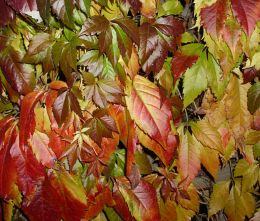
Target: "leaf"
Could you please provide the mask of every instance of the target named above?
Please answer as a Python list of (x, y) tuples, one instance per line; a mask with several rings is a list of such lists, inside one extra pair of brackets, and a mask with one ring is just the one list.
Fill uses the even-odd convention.
[(35, 76), (33, 72), (34, 71), (32, 67), (31, 66), (26, 64), (20, 63), (21, 59), (21, 55), (11, 47), (7, 51), (7, 53), (2, 52), (0, 56), (0, 66), (6, 79), (15, 90), (21, 94), (25, 95), (32, 91), (34, 89), (35, 81)]
[(137, 26), (136, 25), (133, 20), (126, 18), (128, 17), (124, 17), (122, 18), (113, 20), (113, 22), (119, 25), (124, 31), (133, 41), (134, 42), (138, 45), (139, 45), (139, 40), (140, 42), (139, 35), (139, 30)]
[(247, 93), (248, 98), (247, 102), (248, 110), (249, 110), (251, 114), (255, 114), (253, 113), (257, 111), (256, 110), (260, 107), (260, 83), (258, 82), (255, 83), (255, 84), (250, 87)]
[(237, 181), (236, 184), (231, 188), (229, 198), (224, 211), (230, 221), (241, 221), (245, 220), (245, 216), (249, 217), (250, 218), (253, 214), (255, 210), (255, 199), (251, 193), (247, 192), (241, 192), (240, 186)]
[(156, 10), (156, 0), (138, 0), (142, 3), (141, 10), (142, 15), (143, 15), (148, 18), (151, 18), (155, 16)]
[(114, 80), (106, 79), (95, 80), (95, 78), (90, 73), (85, 75), (91, 80), (85, 88), (84, 92), (86, 99), (92, 99), (96, 105), (97, 104), (99, 107), (103, 108), (107, 107), (108, 103), (114, 103), (118, 104), (122, 103), (121, 98), (122, 100), (121, 96), (119, 96), (123, 94), (122, 90), (119, 86), (118, 82)]
[(116, 213), (114, 209), (109, 207), (105, 207), (104, 210), (105, 213), (108, 218), (108, 220), (118, 221), (122, 221), (122, 220), (118, 214)]
[(95, 202), (91, 202), (88, 204), (87, 211), (84, 216), (84, 217), (86, 220), (90, 220), (94, 218), (96, 216), (103, 210), (106, 205), (108, 206), (112, 206), (114, 203), (111, 190), (106, 186), (102, 187), (99, 183), (98, 186), (99, 191), (96, 193), (88, 196), (91, 200), (93, 197), (93, 201)]
[(37, 7), (42, 18), (45, 22), (47, 24), (48, 24), (50, 13), (50, 0), (36, 0), (37, 3)]
[(53, 43), (54, 45), (54, 40), (53, 40), (51, 35), (47, 33), (37, 33), (32, 39), (30, 42), (28, 50), (26, 54), (23, 59), (23, 62), (31, 64), (36, 64), (43, 63), (44, 73), (48, 72), (54, 68), (54, 65), (51, 52), (52, 48)]
[(215, 214), (219, 211), (224, 209), (228, 201), (229, 195), (229, 191), (230, 181), (223, 181), (216, 183), (213, 187), (213, 191), (210, 198), (209, 209), (209, 217), (210, 217)]
[(101, 145), (102, 139), (104, 137), (109, 138), (113, 138), (112, 133), (113, 132), (117, 132), (117, 127), (115, 123), (115, 122), (111, 116), (107, 114), (106, 110), (102, 109), (98, 109), (100, 110), (96, 110), (93, 114), (93, 118), (91, 118), (85, 122), (86, 127), (90, 129), (87, 132), (92, 139), (99, 145)]
[(15, 126), (10, 124), (9, 128), (6, 128), (5, 133), (2, 134), (1, 139), (2, 139), (0, 147), (0, 160), (1, 164), (0, 169), (0, 196), (5, 199), (9, 199), (12, 198), (12, 193), (14, 186), (16, 182), (16, 176), (17, 178), (15, 163), (11, 156), (10, 151), (11, 148), (15, 141), (17, 136), (17, 132)]
[(21, 151), (25, 151), (28, 147), (27, 148), (28, 142), (28, 140), (32, 135), (35, 129), (34, 108), (37, 103), (41, 98), (43, 96), (43, 92), (41, 91), (35, 92), (37, 91), (33, 92), (32, 92), (26, 95), (22, 101), (21, 107), (20, 118), (20, 125), (19, 142), (21, 150)]
[(100, 34), (102, 32), (106, 32), (109, 27), (109, 21), (103, 16), (94, 16), (92, 17), (87, 19), (84, 24), (80, 32), (80, 35), (89, 35)]
[(202, 8), (200, 14), (201, 18), (201, 22), (203, 26), (204, 26), (208, 33), (214, 37), (218, 37), (220, 35), (223, 28), (224, 24), (227, 14), (228, 5), (226, 0), (222, 1), (221, 0), (217, 0), (215, 3), (209, 6)]
[(80, 58), (80, 60), (78, 62), (79, 65), (84, 65), (88, 67), (88, 71), (92, 73), (95, 77), (102, 73), (104, 62), (103, 56), (100, 56), (98, 50), (92, 50), (87, 52)]
[(30, 220), (34, 220), (43, 221), (47, 219), (51, 221), (59, 221), (61, 218), (61, 213), (62, 209), (61, 207), (65, 205), (60, 205), (58, 202), (60, 201), (60, 197), (57, 193), (57, 192), (50, 184), (48, 180), (47, 180), (42, 183), (44, 184), (38, 186), (36, 191), (28, 206), (27, 204), (22, 205), (23, 210)]
[(180, 52), (176, 52), (173, 57), (172, 60), (171, 66), (172, 68), (172, 72), (174, 77), (174, 81), (176, 82), (188, 68), (192, 67), (193, 64), (197, 61), (198, 57), (199, 56), (194, 55), (188, 56), (190, 55), (186, 55)]
[(223, 153), (224, 150), (223, 150), (221, 137), (219, 133), (216, 128), (213, 127), (205, 117), (204, 119), (197, 122), (198, 123), (191, 122), (190, 124), (193, 133), (197, 139), (199, 141), (205, 146), (212, 149), (216, 150), (222, 153)]
[(166, 15), (177, 15), (182, 13), (183, 9), (183, 7), (179, 0), (166, 0), (165, 2), (159, 5), (158, 12), (158, 16), (160, 17)]
[(72, 18), (73, 12), (73, 10), (74, 6), (73, 1), (69, 0), (51, 0), (51, 4), (52, 10), (63, 22), (66, 25), (71, 28), (75, 27), (74, 26), (73, 21), (73, 16)]
[(184, 98), (184, 108), (185, 108), (194, 101), (194, 99), (204, 91), (207, 87), (207, 69), (205, 69), (204, 64), (204, 58), (202, 55), (193, 66), (184, 73), (184, 82), (183, 86)]
[(142, 4), (141, 4), (140, 0), (123, 0), (125, 3), (127, 1), (130, 5), (134, 12), (134, 14), (138, 14), (136, 13), (139, 12), (141, 8)]
[(45, 177), (44, 168), (36, 159), (32, 152), (29, 148), (25, 150), (19, 145), (19, 136), (17, 136), (16, 140), (12, 147), (10, 151), (12, 157), (14, 161), (16, 166), (18, 185), (19, 189), (23, 194), (25, 198), (25, 200), (30, 199), (37, 189), (37, 186), (41, 184)]
[(167, 57), (168, 45), (164, 40), (160, 39), (155, 28), (148, 23), (144, 23), (140, 26), (139, 30), (140, 36), (140, 43), (139, 52), (140, 62), (144, 71), (148, 74), (153, 71), (153, 72), (158, 73), (161, 69), (163, 65), (165, 58)]
[(0, 1), (0, 10), (1, 8), (0, 15), (0, 26), (4, 26), (6, 25), (13, 20), (14, 20), (15, 16), (15, 14), (13, 10), (7, 5), (5, 1)]
[(38, 161), (39, 161), (45, 166), (49, 168), (53, 168), (55, 163), (56, 157), (53, 151), (48, 147), (49, 141), (49, 137), (45, 134), (38, 131), (35, 131), (29, 141), (31, 147)]
[(226, 94), (223, 99), (224, 99), (224, 101), (226, 112), (226, 117), (231, 128), (234, 137), (239, 147), (243, 150), (244, 134), (246, 130), (250, 127), (251, 116), (247, 109), (247, 93), (249, 86), (249, 84), (241, 85), (240, 80), (233, 76), (230, 81), (228, 87), (227, 85)]
[(52, 171), (48, 176), (49, 181), (51, 186), (56, 192), (59, 196), (58, 201), (61, 205), (67, 205), (61, 207), (62, 211), (62, 217), (66, 220), (72, 221), (75, 220), (80, 220), (83, 216), (85, 212), (85, 210), (87, 206), (87, 200), (85, 191), (80, 179), (77, 179), (72, 175), (65, 171)]
[(199, 147), (200, 145), (196, 139), (188, 132), (187, 131), (185, 135), (183, 130), (180, 133), (180, 145), (178, 151), (178, 162), (177, 160), (178, 171), (182, 179), (184, 188), (187, 189), (190, 184), (194, 178), (195, 178), (198, 173), (200, 169), (200, 149)]
[(25, 12), (37, 10), (37, 8), (36, 1), (34, 0), (22, 0), (18, 2), (15, 0), (11, 0), (6, 3), (18, 13), (25, 13)]
[(231, 0), (232, 10), (234, 14), (234, 15), (238, 20), (244, 30), (248, 36), (252, 36), (251, 35), (255, 28), (256, 23), (259, 18), (259, 14), (258, 16), (257, 11), (259, 9), (256, 1), (252, 0), (245, 1), (241, 0)]
[(120, 138), (120, 139), (123, 143), (127, 149), (126, 168), (126, 175), (129, 176), (132, 170), (132, 167), (135, 161), (135, 156), (134, 156), (136, 148), (137, 140), (135, 125), (133, 120), (131, 120), (129, 113), (126, 108), (120, 105), (114, 105), (109, 108), (109, 112), (110, 114), (114, 119), (116, 123), (118, 130)]
[(134, 120), (138, 127), (146, 133), (153, 139), (157, 141), (164, 149), (170, 149), (176, 147), (176, 138), (172, 135), (170, 123), (172, 119), (169, 100), (162, 100), (160, 95), (159, 88), (154, 84), (143, 77), (136, 75), (133, 81), (132, 85), (128, 84), (129, 88), (127, 90), (126, 102), (131, 118)]
[(165, 17), (162, 17), (156, 20), (156, 22), (152, 25), (155, 27), (161, 32), (166, 35), (168, 36), (172, 36), (176, 37), (176, 36), (180, 35), (185, 32), (183, 21), (173, 16), (169, 16)]
[(131, 190), (129, 184), (125, 178), (121, 178), (116, 180), (120, 192), (123, 196), (126, 202), (131, 213), (137, 221), (155, 221), (160, 220), (159, 207), (157, 201), (156, 192), (152, 185), (143, 180), (141, 180), (137, 187)]
[(68, 90), (66, 90), (60, 94), (56, 99), (53, 105), (53, 111), (55, 118), (59, 125), (61, 125), (66, 119), (70, 113), (70, 108), (68, 94)]
[(219, 152), (213, 149), (212, 149), (205, 147), (201, 147), (200, 152), (201, 163), (212, 176), (212, 177), (216, 179), (217, 177), (220, 165), (219, 158)]

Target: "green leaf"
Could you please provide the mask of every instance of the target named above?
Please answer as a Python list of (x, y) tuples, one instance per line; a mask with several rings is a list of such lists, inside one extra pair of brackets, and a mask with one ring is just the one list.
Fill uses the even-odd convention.
[(251, 86), (247, 93), (248, 99), (247, 103), (248, 109), (249, 110), (251, 114), (255, 114), (254, 113), (260, 106), (260, 82), (256, 82), (255, 84)]
[[(207, 71), (207, 74), (208, 84), (215, 96), (219, 99), (223, 96), (225, 89), (225, 84), (224, 80), (221, 80), (221, 70), (219, 66), (213, 56), (209, 53), (207, 57), (207, 59), (205, 59), (204, 66)], [(206, 57), (207, 56), (203, 57), (206, 58)]]
[(235, 184), (232, 188), (230, 192), (229, 198), (225, 207), (224, 211), (227, 216), (229, 220), (244, 221), (246, 216), (250, 218), (253, 214), (255, 210), (255, 199), (251, 193), (247, 192), (242, 192), (241, 189), (241, 184), (236, 180)]
[(105, 213), (108, 218), (109, 221), (123, 221), (113, 208), (107, 207), (105, 207), (104, 210)]
[(226, 205), (229, 197), (229, 191), (230, 181), (223, 181), (216, 183), (213, 187), (213, 191), (210, 197), (209, 210), (209, 217), (210, 217), (215, 214), (219, 211), (225, 208)]
[(178, 15), (182, 13), (183, 9), (183, 7), (179, 0), (166, 0), (164, 3), (159, 5), (158, 14), (159, 17), (167, 15)]
[(204, 61), (205, 57), (202, 55), (193, 66), (184, 73), (184, 82), (183, 86), (184, 98), (184, 108), (185, 108), (193, 102), (207, 87), (207, 70), (204, 66)]

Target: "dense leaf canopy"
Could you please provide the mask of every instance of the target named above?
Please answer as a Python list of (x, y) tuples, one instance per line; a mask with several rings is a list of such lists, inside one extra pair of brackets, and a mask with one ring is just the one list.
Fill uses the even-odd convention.
[(0, 220), (63, 221), (97, 220), (108, 221), (159, 221), (220, 220), (227, 221), (260, 220), (259, 190), (260, 184), (260, 0), (43, 0), (0, 0)]

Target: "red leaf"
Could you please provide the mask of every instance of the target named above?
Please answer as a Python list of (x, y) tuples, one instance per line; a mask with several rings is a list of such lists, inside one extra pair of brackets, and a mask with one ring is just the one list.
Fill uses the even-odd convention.
[[(5, 134), (1, 134), (2, 144), (0, 150), (0, 196), (6, 199), (10, 198), (13, 187), (14, 184), (15, 186), (16, 180), (16, 172), (15, 163), (13, 159), (11, 157), (10, 150), (12, 146), (16, 139), (17, 135), (16, 129), (14, 125), (10, 126), (12, 127), (6, 128)], [(1, 126), (1, 122), (0, 120), (0, 124)]]
[(109, 111), (111, 115), (115, 120), (118, 130), (119, 128), (119, 133), (120, 139), (127, 148), (126, 169), (126, 174), (128, 177), (131, 173), (132, 169), (132, 167), (135, 161), (134, 158), (134, 154), (136, 149), (137, 137), (134, 121), (132, 120), (131, 119), (129, 113), (123, 106), (119, 105), (114, 105), (110, 107)]
[(49, 137), (45, 134), (38, 131), (35, 131), (29, 141), (31, 147), (38, 161), (39, 161), (45, 166), (49, 168), (53, 168), (55, 163), (56, 157), (54, 153), (51, 148), (48, 147), (49, 141)]
[(185, 30), (183, 22), (179, 19), (175, 17), (171, 16), (166, 16), (168, 17), (162, 17), (156, 20), (156, 21), (153, 26), (157, 28), (159, 31), (168, 36), (177, 36), (183, 34)]
[(202, 24), (205, 28), (209, 34), (210, 34), (214, 37), (219, 35), (220, 34), (224, 24), (227, 14), (228, 5), (227, 4), (227, 0), (218, 0), (213, 4), (211, 5), (201, 9), (201, 20)]
[(252, 81), (256, 76), (260, 77), (260, 70), (257, 70), (253, 67), (249, 67), (251, 68), (247, 68), (243, 70), (243, 83), (245, 84)]
[(249, 36), (250, 36), (255, 28), (256, 24), (256, 23), (260, 18), (260, 14), (256, 14), (259, 13), (260, 4), (259, 1), (253, 0), (231, 0), (232, 9), (235, 16), (238, 20), (244, 30), (247, 34)]
[(172, 62), (172, 70), (174, 78), (174, 82), (175, 82), (181, 77), (183, 73), (197, 61), (198, 57), (199, 56), (193, 55), (192, 56), (186, 55), (180, 52), (176, 52), (173, 57)]
[(23, 210), (30, 220), (45, 221), (45, 220), (52, 221), (60, 221), (61, 219), (61, 208), (64, 205), (58, 204), (60, 196), (58, 195), (56, 190), (50, 186), (48, 180), (45, 180), (42, 185), (37, 186), (37, 190), (34, 195), (29, 204), (23, 204)]
[(37, 186), (41, 184), (44, 179), (45, 175), (44, 174), (44, 167), (38, 162), (30, 149), (23, 150), (19, 145), (19, 136), (17, 136), (17, 138), (11, 149), (11, 155), (16, 164), (16, 168), (18, 176), (18, 186), (19, 188), (22, 192), (25, 197), (30, 198), (30, 197), (36, 190)]
[(23, 13), (35, 10), (37, 10), (37, 7), (36, 0), (10, 0), (6, 1), (8, 5), (14, 9), (17, 13)]
[(141, 180), (137, 187), (133, 189), (130, 188), (130, 185), (126, 178), (122, 177), (123, 178), (119, 178), (115, 181), (117, 182), (119, 191), (120, 191), (128, 205), (129, 209), (130, 209), (132, 214), (137, 220), (148, 221), (158, 221), (160, 220), (160, 216), (159, 207), (157, 201), (156, 191), (153, 186), (149, 183), (143, 180)]
[(84, 217), (86, 220), (90, 220), (92, 219), (100, 213), (106, 205), (109, 206), (113, 206), (114, 204), (113, 198), (112, 197), (112, 193), (110, 189), (106, 186), (104, 186), (104, 187), (99, 184), (97, 184), (101, 187), (97, 188), (100, 190), (98, 192), (94, 194), (90, 194), (88, 197), (91, 199), (93, 199), (93, 202), (89, 202), (86, 211), (86, 215), (85, 213)]
[(114, 208), (116, 211), (120, 216), (120, 217), (126, 221), (135, 221), (134, 217), (131, 214), (129, 210), (128, 206), (119, 190), (117, 186), (118, 185), (114, 185), (113, 190), (113, 198), (116, 204), (114, 207)]
[(49, 141), (48, 145), (53, 151), (57, 157), (59, 159), (61, 156), (65, 148), (67, 143), (65, 142), (67, 141), (63, 141), (61, 136), (54, 131), (52, 130), (49, 136)]
[(148, 23), (145, 23), (140, 26), (139, 32), (140, 34), (140, 45), (139, 50), (140, 62), (144, 71), (148, 74), (152, 72), (157, 73), (160, 71), (163, 65), (164, 61), (167, 56), (167, 54), (169, 47), (168, 43), (164, 40), (159, 38), (159, 37), (155, 28)]
[[(11, 123), (13, 122), (14, 118), (9, 116), (7, 117), (6, 117), (0, 120), (0, 138), (4, 138), (5, 134), (7, 130), (10, 126)], [(4, 139), (0, 139), (0, 151), (2, 148), (2, 146), (4, 142)]]
[(51, 186), (56, 192), (58, 195), (57, 200), (56, 198), (55, 203), (59, 204), (62, 212), (62, 218), (67, 221), (80, 221), (83, 217), (86, 209), (87, 201), (84, 188), (83, 187), (81, 181), (72, 175), (65, 171), (52, 171), (48, 176), (49, 181)]
[(140, 0), (124, 0), (122, 1), (127, 1), (129, 3), (135, 14), (139, 12), (141, 8), (142, 4), (141, 4)]
[(15, 14), (12, 9), (8, 6), (4, 0), (1, 0), (0, 3), (0, 26), (3, 26), (9, 24), (10, 21), (14, 20), (15, 16)]
[(2, 54), (0, 57), (0, 66), (6, 79), (15, 90), (21, 94), (27, 94), (33, 90), (35, 81), (34, 71), (30, 66), (26, 64), (20, 63), (21, 59), (21, 55), (16, 51), (12, 48), (11, 47), (8, 51), (9, 53)]
[(20, 138), (19, 143), (20, 141), (20, 147), (23, 151), (26, 150), (28, 142), (28, 140), (31, 136), (33, 133), (35, 129), (35, 121), (34, 116), (35, 118), (34, 109), (34, 108), (36, 104), (41, 98), (43, 96), (43, 92), (39, 91), (37, 92), (32, 92), (25, 96), (23, 100), (22, 100), (20, 116), (20, 132), (19, 134)]

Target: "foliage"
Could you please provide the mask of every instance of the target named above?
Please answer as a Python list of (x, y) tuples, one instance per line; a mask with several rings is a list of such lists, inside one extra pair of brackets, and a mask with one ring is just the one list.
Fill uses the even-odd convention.
[(19, 0), (0, 0), (0, 202), (0, 216), (5, 220), (47, 220), (51, 221), (104, 220), (135, 220), (139, 221), (176, 220), (180, 221), (193, 220), (259, 220), (260, 154), (260, 0), (197, 0), (193, 1), (165, 0)]

